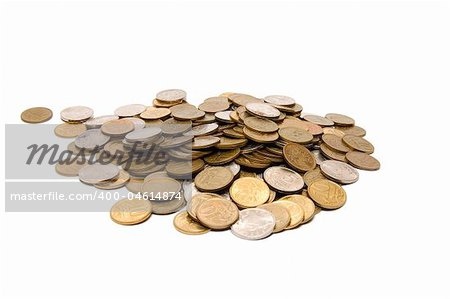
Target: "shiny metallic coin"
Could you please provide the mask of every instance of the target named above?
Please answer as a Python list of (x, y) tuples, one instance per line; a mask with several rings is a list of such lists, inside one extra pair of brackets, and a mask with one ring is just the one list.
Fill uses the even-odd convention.
[(316, 167), (316, 163), (314, 155), (305, 147), (299, 144), (293, 143), (289, 143), (283, 147), (283, 156), (286, 161), (291, 167), (300, 172), (305, 172), (313, 169)]
[(320, 207), (326, 209), (337, 209), (343, 206), (346, 202), (346, 198), (347, 198), (345, 190), (339, 185), (329, 180), (317, 180), (311, 184), (308, 188), (308, 194), (315, 203)]
[(329, 160), (324, 162), (320, 165), (320, 169), (325, 176), (334, 181), (343, 184), (350, 184), (356, 182), (359, 178), (359, 174), (357, 170), (353, 167), (345, 163), (340, 161)]
[(87, 130), (86, 125), (82, 124), (62, 123), (55, 127), (54, 132), (56, 136), (64, 138), (74, 138), (78, 136)]
[(349, 163), (350, 164), (355, 167), (359, 169), (366, 170), (378, 170), (380, 167), (380, 162), (375, 158), (371, 156), (366, 153), (355, 151), (351, 151), (346, 154), (346, 158)]
[(104, 146), (110, 139), (110, 137), (103, 134), (100, 129), (91, 129), (93, 130), (88, 130), (81, 134), (75, 139), (75, 146), (81, 149), (92, 150), (96, 148), (100, 148)]
[(209, 148), (214, 146), (220, 142), (220, 138), (219, 137), (207, 136), (198, 136), (200, 137), (195, 137), (192, 144), (192, 149), (204, 149)]
[(276, 118), (280, 116), (280, 111), (272, 106), (268, 104), (264, 103), (249, 103), (245, 105), (246, 110), (252, 114), (263, 117), (272, 118)]
[(106, 116), (101, 116), (89, 119), (84, 123), (88, 129), (99, 129), (105, 123), (112, 120), (116, 120), (120, 118), (116, 115), (104, 115)]
[(290, 222), (286, 229), (291, 229), (296, 227), (300, 225), (304, 221), (305, 217), (305, 213), (302, 206), (292, 201), (284, 200), (278, 200), (271, 203), (273, 204), (280, 205), (287, 209), (289, 213), (290, 217)]
[(231, 227), (231, 232), (236, 236), (243, 239), (250, 240), (257, 240), (265, 238), (272, 234), (274, 230), (276, 222), (275, 218), (272, 213), (266, 210), (257, 208), (252, 208), (239, 211), (239, 217), (238, 221), (234, 223)]
[(239, 217), (239, 211), (236, 205), (232, 201), (224, 199), (214, 198), (201, 203), (196, 210), (196, 215), (198, 220), (205, 226), (215, 230), (220, 230), (227, 229), (237, 221)]
[(233, 123), (233, 121), (230, 117), (230, 114), (233, 112), (231, 111), (227, 110), (225, 111), (221, 111), (214, 114), (214, 115), (216, 119), (217, 120), (221, 122), (228, 123)]
[(328, 118), (316, 115), (308, 114), (309, 115), (304, 115), (303, 118), (305, 120), (320, 126), (333, 126), (334, 124), (334, 122)]
[(105, 123), (101, 126), (101, 132), (106, 135), (113, 137), (122, 137), (124, 136), (135, 129), (134, 124), (130, 120), (124, 119), (119, 119), (117, 120), (112, 120)]
[(115, 203), (111, 209), (110, 214), (111, 219), (115, 222), (122, 225), (133, 225), (141, 223), (147, 220), (151, 216), (152, 212), (152, 207), (151, 203), (147, 200), (136, 198), (131, 199), (125, 198)]
[(138, 130), (133, 131), (125, 135), (125, 139), (130, 142), (144, 142), (152, 139), (159, 136), (162, 132), (160, 128), (156, 127), (151, 127), (149, 128), (145, 128)]
[(51, 119), (53, 115), (53, 113), (49, 108), (43, 107), (35, 107), (27, 109), (21, 113), (21, 120), (27, 123), (42, 123), (47, 121)]
[(145, 105), (137, 104), (131, 104), (129, 105), (121, 106), (114, 111), (114, 114), (120, 117), (131, 117), (139, 115), (145, 111), (147, 107)]
[(264, 180), (269, 186), (277, 191), (284, 193), (292, 193), (300, 191), (304, 187), (304, 182), (300, 174), (288, 168), (284, 167), (276, 166), (268, 168), (264, 171)]
[(92, 117), (94, 112), (91, 108), (83, 106), (75, 106), (71, 107), (68, 107), (61, 111), (60, 116), (63, 121), (72, 122), (78, 122), (85, 121)]
[(112, 164), (105, 164), (107, 165), (99, 164), (94, 164), (90, 165), (87, 165), (81, 169), (78, 174), (81, 181), (87, 184), (95, 184), (114, 179), (114, 178), (118, 177), (120, 170), (116, 165)]
[(204, 124), (192, 127), (192, 129), (184, 134), (184, 135), (193, 136), (199, 136), (211, 134), (217, 131), (219, 125), (215, 123), (212, 123), (208, 124)]
[(207, 192), (214, 192), (219, 191), (224, 189), (230, 185), (234, 177), (234, 175), (228, 168), (224, 167), (210, 167), (206, 168), (202, 171), (196, 176), (194, 181), (195, 185), (199, 190)]
[(122, 119), (130, 121), (132, 122), (134, 126), (134, 130), (138, 130), (142, 129), (146, 127), (146, 122), (143, 120), (139, 118), (135, 117), (127, 117)]
[(288, 96), (280, 95), (269, 95), (271, 96), (266, 96), (263, 100), (267, 103), (283, 106), (291, 106), (295, 104), (295, 100), (292, 98)]
[(336, 125), (343, 126), (353, 126), (355, 123), (354, 119), (345, 115), (334, 113), (330, 113), (325, 115), (325, 117), (329, 119), (335, 123)]
[(292, 142), (302, 144), (306, 144), (310, 143), (313, 139), (313, 135), (309, 132), (301, 128), (297, 127), (284, 127), (279, 129), (278, 133), (281, 139), (288, 142)]
[(255, 117), (252, 116), (247, 118), (244, 121), (245, 126), (255, 131), (257, 131), (263, 133), (270, 133), (277, 132), (278, 128), (277, 124), (271, 120), (265, 118)]
[(220, 199), (224, 199), (223, 196), (217, 194), (211, 193), (207, 193), (199, 192), (194, 194), (193, 195), (191, 199), (191, 200), (187, 206), (186, 209), (188, 213), (193, 219), (197, 219), (196, 212), (196, 210), (200, 204), (208, 200), (216, 198)]
[(170, 119), (165, 120), (161, 126), (162, 133), (168, 135), (178, 135), (184, 133), (188, 131), (192, 128), (192, 123), (190, 120), (184, 121), (176, 120), (172, 118), (168, 118)]
[(169, 90), (164, 90), (157, 93), (156, 98), (158, 100), (162, 102), (176, 102), (182, 100), (186, 98), (186, 93), (184, 90), (178, 89), (167, 89)]
[(145, 111), (140, 114), (140, 116), (142, 119), (149, 120), (155, 120), (164, 118), (168, 117), (171, 113), (171, 110), (167, 108), (148, 107)]
[(176, 230), (182, 233), (190, 235), (198, 235), (206, 233), (210, 231), (210, 229), (204, 226), (191, 217), (186, 211), (181, 211), (174, 217), (173, 224)]
[(273, 231), (274, 233), (282, 231), (287, 228), (290, 222), (290, 217), (289, 212), (284, 206), (271, 203), (267, 203), (262, 205), (257, 208), (262, 209), (271, 212), (275, 219), (275, 226)]

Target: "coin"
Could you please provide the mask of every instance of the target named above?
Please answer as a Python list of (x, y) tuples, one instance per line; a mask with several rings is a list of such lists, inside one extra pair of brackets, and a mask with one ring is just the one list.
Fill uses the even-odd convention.
[(298, 127), (303, 129), (309, 132), (313, 135), (316, 136), (321, 135), (323, 132), (323, 128), (315, 124), (305, 121), (299, 119), (291, 116), (286, 116), (286, 118), (279, 124), (279, 128), (290, 127)]
[(224, 111), (216, 112), (214, 115), (216, 120), (220, 121), (221, 122), (229, 123), (233, 123), (233, 121), (230, 117), (230, 115), (232, 112), (233, 111)]
[(123, 187), (129, 181), (130, 177), (130, 175), (124, 170), (120, 170), (118, 177), (110, 180), (103, 181), (99, 183), (94, 184), (95, 187), (101, 189), (109, 190), (116, 189)]
[(316, 160), (316, 164), (318, 165), (322, 165), (320, 164), (322, 163), (328, 159), (322, 155), (321, 151), (317, 150), (314, 150), (310, 152), (314, 155), (314, 156)]
[(350, 184), (355, 182), (359, 179), (359, 175), (357, 170), (353, 167), (345, 163), (340, 161), (329, 160), (324, 162), (319, 166), (323, 174), (328, 178), (336, 182), (343, 184)]
[(304, 221), (305, 213), (302, 207), (298, 204), (294, 202), (285, 200), (278, 200), (271, 203), (273, 204), (280, 205), (287, 209), (289, 213), (290, 218), (290, 222), (286, 229), (290, 229), (294, 228), (298, 226)]
[(288, 168), (279, 166), (272, 166), (274, 167), (267, 168), (264, 172), (264, 179), (267, 184), (274, 189), (280, 192), (285, 193), (292, 193), (300, 191), (304, 187), (304, 182), (301, 176), (296, 172)]
[(85, 124), (88, 129), (99, 129), (104, 123), (109, 121), (112, 120), (116, 120), (120, 118), (116, 115), (105, 115), (103, 116), (95, 117), (87, 120), (84, 124)]
[(346, 195), (345, 191), (342, 187), (335, 183), (329, 180), (319, 180), (312, 183), (308, 188), (308, 193), (312, 200), (320, 207), (326, 209), (337, 209), (341, 207), (345, 204), (346, 200)]
[(85, 121), (90, 118), (93, 114), (93, 110), (91, 108), (83, 106), (74, 106), (72, 107), (68, 107), (61, 111), (60, 116), (63, 121), (68, 122), (80, 122)]
[(292, 98), (288, 96), (280, 95), (272, 95), (264, 97), (264, 101), (267, 103), (284, 106), (290, 106), (295, 104), (295, 100)]
[(239, 148), (246, 145), (248, 141), (247, 139), (237, 138), (220, 137), (220, 143), (214, 146), (219, 149), (232, 149)]
[(75, 143), (76, 147), (83, 149), (90, 150), (103, 147), (110, 139), (110, 137), (103, 134), (100, 129), (91, 129), (93, 130), (88, 130), (81, 134), (75, 139)]
[(174, 179), (166, 177), (167, 178), (155, 178), (157, 177), (146, 180), (142, 186), (142, 195), (146, 198), (152, 200), (176, 200), (175, 198), (181, 190), (181, 183)]
[(88, 162), (75, 159), (71, 159), (68, 163), (65, 163), (65, 161), (57, 161), (59, 162), (55, 164), (55, 169), (58, 174), (65, 176), (72, 177), (76, 177), (81, 169), (88, 164)]
[(172, 200), (149, 200), (152, 204), (152, 212), (153, 214), (162, 215), (166, 215), (174, 213), (180, 210), (186, 205), (186, 200), (182, 197), (180, 198), (176, 198)]
[(183, 134), (193, 136), (198, 136), (211, 134), (217, 131), (218, 127), (219, 127), (217, 123), (213, 123), (209, 124), (204, 124), (192, 127), (191, 130)]
[(342, 140), (346, 145), (352, 149), (370, 154), (374, 152), (374, 147), (370, 142), (365, 139), (361, 137), (350, 135), (345, 135), (342, 139)]
[(313, 182), (320, 179), (326, 179), (326, 178), (322, 173), (320, 169), (320, 167), (316, 167), (316, 168), (305, 173), (303, 177), (304, 180), (306, 185), (308, 186)]
[(111, 209), (110, 214), (111, 219), (115, 222), (119, 224), (126, 225), (132, 225), (144, 222), (151, 216), (152, 211), (152, 207), (151, 203), (147, 200), (136, 198), (131, 199), (123, 199), (114, 204)]
[(193, 219), (186, 211), (181, 211), (174, 217), (173, 224), (177, 231), (178, 231), (185, 234), (192, 235), (198, 235), (206, 233), (210, 231), (210, 229), (209, 229)]
[(351, 151), (346, 154), (346, 158), (349, 163), (350, 164), (355, 167), (364, 170), (378, 170), (380, 167), (380, 162), (375, 158), (371, 156), (366, 153), (355, 151)]
[(345, 133), (342, 131), (340, 129), (327, 127), (323, 129), (324, 134), (330, 134), (335, 135), (339, 137), (341, 137), (345, 136)]
[(230, 95), (228, 97), (233, 103), (234, 104), (238, 106), (244, 106), (248, 103), (252, 103), (254, 102), (259, 103), (263, 102), (261, 100), (250, 95), (238, 93), (234, 93), (236, 94)]
[(332, 134), (323, 134), (322, 137), (323, 142), (330, 148), (335, 151), (345, 153), (351, 150), (350, 149), (343, 141), (343, 138), (337, 136)]
[(122, 119), (130, 121), (132, 122), (134, 126), (134, 130), (139, 130), (145, 128), (147, 124), (146, 123), (144, 120), (136, 117), (127, 117)]
[(280, 116), (280, 111), (272, 106), (268, 104), (264, 103), (249, 103), (245, 105), (246, 110), (252, 114), (263, 117), (274, 118), (276, 118)]
[(203, 103), (199, 105), (199, 109), (205, 112), (210, 113), (217, 113), (215, 112), (223, 111), (228, 109), (230, 104), (229, 103), (227, 98), (225, 97), (214, 97), (206, 99)]
[(53, 115), (52, 111), (48, 108), (44, 107), (35, 107), (27, 109), (21, 113), (21, 118), (23, 122), (30, 123), (42, 123), (47, 121), (51, 119)]
[(164, 90), (157, 93), (156, 97), (159, 101), (166, 102), (174, 102), (179, 101), (185, 98), (186, 98), (186, 93), (184, 90), (178, 89), (166, 89), (168, 90)]
[(125, 186), (127, 189), (129, 191), (133, 193), (140, 194), (142, 191), (142, 185), (144, 184), (144, 180), (143, 178), (135, 177), (130, 177), (130, 179)]
[(279, 232), (283, 230), (288, 226), (290, 222), (290, 218), (289, 211), (284, 206), (271, 203), (267, 203), (260, 206), (258, 206), (258, 208), (266, 210), (272, 213), (272, 214), (275, 218), (275, 226), (273, 231), (274, 233)]
[(229, 191), (232, 199), (235, 202), (240, 206), (249, 208), (252, 207), (256, 207), (263, 204), (268, 200), (270, 193), (269, 187), (267, 185), (264, 181), (256, 178), (244, 177), (245, 178), (240, 178), (234, 181)]
[(133, 131), (128, 133), (125, 135), (125, 139), (130, 142), (143, 142), (147, 141), (152, 140), (152, 138), (158, 137), (161, 133), (162, 132), (160, 128), (156, 127), (151, 127), (149, 128), (145, 128), (138, 130)]
[(221, 230), (229, 228), (233, 224), (238, 220), (239, 215), (239, 211), (236, 205), (231, 201), (224, 199), (213, 198), (202, 203), (197, 207), (196, 212), (197, 217), (200, 222), (207, 227), (216, 230)]
[(263, 118), (250, 116), (252, 117), (245, 118), (244, 122), (245, 126), (255, 131), (257, 131), (263, 133), (269, 133), (276, 132), (278, 129), (278, 125), (274, 122), (271, 120)]
[(62, 123), (55, 127), (54, 132), (57, 136), (65, 138), (73, 138), (78, 136), (82, 133), (86, 131), (87, 129), (85, 125), (80, 123), (76, 124), (70, 123)]
[(177, 135), (181, 134), (190, 130), (192, 126), (192, 122), (190, 120), (184, 121), (176, 120), (172, 118), (168, 118), (170, 119), (165, 120), (161, 126), (161, 131), (162, 129), (163, 134), (170, 135)]
[(290, 166), (296, 170), (301, 172), (305, 172), (314, 169), (316, 166), (316, 162), (315, 158), (311, 152), (305, 147), (299, 144), (293, 143), (289, 143), (283, 147), (283, 156), (286, 161)]
[(223, 197), (217, 194), (211, 193), (206, 193), (200, 192), (193, 195), (189, 204), (188, 204), (186, 209), (188, 214), (194, 219), (197, 219), (196, 212), (196, 210), (200, 204), (208, 200), (216, 198), (220, 199), (224, 199)]
[(234, 149), (223, 151), (218, 151), (204, 158), (205, 162), (206, 162), (211, 165), (223, 165), (228, 163), (236, 159), (240, 154), (240, 148), (236, 148)]
[(349, 126), (345, 127), (337, 127), (335, 128), (341, 131), (346, 135), (352, 135), (360, 137), (364, 137), (366, 134), (366, 130), (360, 127), (356, 126)]
[(316, 208), (314, 202), (309, 198), (303, 195), (288, 195), (279, 199), (279, 202), (280, 201), (284, 200), (293, 202), (301, 206), (303, 210), (304, 214), (304, 218), (302, 222), (300, 223), (305, 223), (311, 220), (314, 216), (314, 215)]
[(310, 143), (313, 139), (313, 135), (309, 132), (301, 128), (297, 127), (284, 127), (279, 129), (278, 133), (281, 139), (285, 140), (285, 141), (297, 143), (302, 144), (306, 144)]
[(355, 124), (355, 123), (354, 119), (345, 115), (334, 113), (330, 113), (325, 115), (325, 117), (329, 119), (335, 123), (336, 125), (343, 126), (351, 126)]
[(336, 160), (344, 162), (346, 161), (345, 157), (345, 153), (336, 151), (327, 146), (325, 143), (321, 143), (323, 144), (320, 144), (320, 150), (322, 154), (326, 157), (330, 159)]
[(212, 167), (206, 168), (202, 171), (196, 176), (194, 181), (195, 185), (200, 191), (211, 192), (219, 191), (225, 189), (232, 181), (234, 177), (233, 173), (227, 168), (218, 166), (219, 167)]
[(172, 117), (179, 120), (194, 120), (202, 118), (205, 116), (205, 112), (197, 109), (194, 105), (192, 109), (182, 109), (172, 110)]
[(198, 136), (200, 137), (195, 137), (192, 144), (192, 149), (204, 149), (215, 146), (217, 144), (220, 142), (220, 138), (219, 137), (207, 136)]
[(276, 223), (275, 218), (272, 213), (266, 210), (257, 208), (252, 208), (239, 211), (239, 217), (238, 221), (231, 226), (231, 230), (234, 235), (240, 238), (248, 240), (257, 240), (265, 238), (269, 236), (274, 231), (275, 223)]
[(101, 126), (101, 130), (103, 134), (113, 137), (121, 137), (134, 130), (134, 123), (126, 119), (119, 119), (117, 120), (112, 120), (105, 123)]
[(116, 165), (112, 164), (97, 164), (86, 165), (85, 167), (81, 168), (78, 174), (81, 181), (87, 184), (95, 184), (116, 178), (119, 174), (120, 169)]
[(304, 115), (303, 118), (305, 120), (320, 126), (333, 126), (334, 124), (334, 122), (328, 118), (316, 115), (308, 114), (309, 115)]
[(170, 109), (166, 108), (148, 107), (145, 111), (140, 114), (140, 117), (143, 119), (148, 120), (152, 120), (161, 119), (166, 117), (170, 115), (171, 111)]
[(244, 127), (243, 132), (246, 137), (256, 142), (265, 143), (270, 143), (278, 139), (279, 136), (277, 132), (267, 133), (260, 132), (252, 130), (247, 127)]

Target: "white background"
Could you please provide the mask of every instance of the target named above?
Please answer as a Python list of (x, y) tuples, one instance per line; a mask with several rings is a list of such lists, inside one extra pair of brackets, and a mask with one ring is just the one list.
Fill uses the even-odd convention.
[(448, 297), (450, 203), (448, 191), (448, 111), (443, 104), (449, 100), (450, 9), (446, 1), (421, 1), (271, 2), (162, 2), (156, 3), (108, 2), (70, 2), (22, 3), (12, 1), (1, 5), (1, 110), (3, 123), (20, 123), (20, 111), (33, 106), (48, 106), (56, 113), (52, 122), (58, 123), (59, 110), (70, 105), (86, 105), (94, 108), (96, 115), (111, 113), (117, 106), (135, 102), (149, 105), (157, 91), (168, 88), (181, 88), (187, 90), (189, 101), (198, 105), (205, 98), (227, 91), (244, 92), (260, 97), (270, 94), (292, 95), (310, 113), (340, 112), (354, 117), (368, 132), (367, 138), (376, 146), (375, 156), (383, 163), (379, 172), (362, 172), (359, 183), (346, 187), (348, 202), (341, 210), (321, 213), (309, 225), (255, 242), (241, 240), (226, 232), (194, 236), (181, 235), (172, 226), (173, 216), (152, 216), (149, 221), (139, 226), (125, 227), (114, 224), (106, 213), (1, 213), (1, 292), (6, 297), (104, 297), (108, 298), (246, 296), (281, 298), (344, 297)]

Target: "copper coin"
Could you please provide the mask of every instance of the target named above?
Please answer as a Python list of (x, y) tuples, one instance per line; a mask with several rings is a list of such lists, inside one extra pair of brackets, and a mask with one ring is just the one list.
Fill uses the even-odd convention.
[(35, 107), (27, 109), (21, 113), (21, 120), (27, 123), (42, 123), (47, 121), (51, 119), (53, 115), (52, 111), (48, 108), (44, 107)]
[(257, 131), (263, 133), (269, 133), (276, 132), (278, 129), (278, 125), (274, 122), (271, 120), (265, 118), (255, 117), (252, 116), (247, 118), (244, 121), (245, 126), (255, 131)]
[(297, 171), (304, 172), (314, 169), (316, 166), (316, 161), (314, 155), (305, 147), (299, 144), (293, 143), (289, 143), (283, 147), (283, 156), (288, 164)]
[(321, 136), (323, 141), (327, 146), (335, 151), (345, 153), (351, 150), (343, 141), (343, 138), (337, 136), (332, 134), (325, 134)]
[(352, 135), (345, 135), (342, 139), (342, 140), (346, 145), (352, 149), (370, 154), (374, 152), (374, 147), (370, 142), (365, 139), (364, 138)]
[(78, 136), (87, 130), (85, 125), (81, 123), (77, 124), (66, 123), (62, 123), (55, 127), (54, 132), (57, 136), (65, 138), (74, 138)]
[(336, 125), (343, 126), (353, 126), (355, 123), (354, 119), (345, 115), (334, 113), (330, 113), (325, 115), (325, 117), (329, 119), (335, 123)]
[(371, 156), (366, 153), (356, 151), (352, 151), (347, 153), (345, 157), (350, 164), (355, 167), (364, 170), (378, 170), (380, 167), (380, 162), (375, 158)]
[(285, 141), (297, 143), (302, 144), (306, 144), (310, 143), (313, 139), (313, 135), (309, 132), (301, 128), (297, 127), (284, 127), (279, 129), (278, 133), (281, 139), (285, 140)]

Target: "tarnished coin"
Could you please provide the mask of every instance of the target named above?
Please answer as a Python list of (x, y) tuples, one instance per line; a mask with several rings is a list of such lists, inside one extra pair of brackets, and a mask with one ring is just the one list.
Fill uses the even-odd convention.
[(309, 132), (301, 128), (297, 127), (284, 127), (279, 129), (278, 133), (281, 139), (285, 140), (285, 141), (297, 143), (302, 144), (306, 144), (310, 143), (313, 139), (313, 135)]
[(247, 127), (244, 127), (243, 130), (244, 135), (248, 138), (254, 141), (262, 143), (269, 143), (273, 142), (277, 140), (279, 136), (277, 132), (267, 133), (266, 133), (255, 131)]
[(221, 111), (228, 110), (229, 106), (228, 98), (224, 97), (213, 97), (205, 100), (204, 103), (200, 104), (198, 108), (203, 111), (209, 113), (215, 113)]
[(305, 120), (320, 126), (333, 126), (334, 124), (334, 122), (328, 118), (316, 115), (308, 114), (309, 115), (304, 115), (303, 118)]
[(308, 188), (308, 193), (312, 200), (320, 207), (326, 209), (336, 209), (341, 207), (345, 204), (346, 200), (346, 192), (342, 187), (335, 183), (329, 180), (319, 180), (312, 183)]
[(305, 147), (299, 144), (293, 143), (289, 143), (283, 147), (283, 156), (286, 161), (290, 166), (296, 170), (301, 172), (305, 172), (314, 169), (316, 166), (316, 162), (315, 158), (311, 152)]
[(211, 165), (223, 165), (228, 163), (236, 159), (240, 154), (240, 148), (236, 148), (234, 149), (223, 151), (218, 151), (212, 154), (207, 156), (204, 158), (205, 162), (206, 162)]
[(193, 195), (186, 209), (188, 214), (194, 219), (197, 219), (196, 212), (196, 210), (200, 204), (208, 200), (216, 198), (221, 199), (225, 199), (220, 195), (212, 193), (206, 193), (200, 192)]
[(156, 98), (158, 100), (162, 102), (176, 102), (182, 100), (186, 98), (186, 93), (184, 90), (178, 89), (167, 89), (169, 90), (164, 90), (157, 93)]
[(83, 124), (77, 123), (79, 124), (67, 123), (62, 123), (55, 127), (54, 132), (57, 136), (65, 138), (74, 138), (78, 136), (87, 130), (86, 126)]
[(270, 193), (269, 187), (267, 185), (263, 180), (257, 178), (246, 177), (240, 178), (233, 182), (233, 183), (229, 190), (232, 200), (238, 204), (239, 206), (248, 208), (252, 207), (256, 207), (265, 203), (269, 199)]
[(42, 123), (47, 121), (51, 119), (53, 115), (53, 113), (49, 108), (43, 107), (35, 107), (24, 110), (21, 114), (21, 120), (27, 123)]
[(276, 118), (280, 116), (280, 111), (272, 106), (268, 104), (264, 103), (249, 103), (245, 105), (246, 110), (252, 114), (263, 117), (272, 118)]
[(231, 201), (225, 199), (221, 199), (215, 198), (206, 201), (202, 203), (197, 207), (196, 212), (197, 219), (205, 226), (215, 230), (221, 230), (229, 228), (233, 224), (238, 220), (239, 215), (239, 211), (236, 205)]
[(340, 152), (345, 153), (351, 150), (343, 141), (343, 138), (337, 136), (332, 134), (323, 134), (322, 137), (323, 142), (330, 148), (333, 150)]
[(265, 238), (269, 236), (274, 230), (275, 225), (276, 221), (272, 213), (266, 210), (257, 208), (252, 208), (239, 211), (239, 217), (238, 221), (234, 223), (231, 227), (231, 232), (236, 236), (243, 239), (250, 240), (257, 240)]
[(296, 172), (288, 168), (279, 166), (272, 166), (274, 167), (267, 168), (264, 172), (264, 179), (269, 186), (278, 191), (284, 193), (292, 193), (300, 191), (304, 187), (304, 182), (301, 176)]
[(345, 153), (336, 151), (327, 146), (325, 143), (321, 143), (323, 144), (320, 144), (320, 150), (323, 155), (329, 159), (337, 160), (339, 161), (346, 162)]
[(190, 235), (198, 235), (206, 233), (210, 231), (210, 229), (204, 226), (191, 217), (186, 211), (181, 211), (174, 217), (173, 224), (176, 230), (182, 233)]
[(271, 203), (273, 204), (280, 205), (287, 209), (289, 213), (290, 217), (290, 222), (286, 229), (290, 229), (294, 228), (298, 226), (304, 221), (305, 217), (305, 213), (302, 207), (298, 204), (294, 202), (285, 200), (278, 200)]
[(360, 169), (365, 170), (378, 170), (380, 167), (380, 162), (375, 158), (371, 156), (366, 153), (355, 151), (351, 151), (346, 154), (346, 158), (349, 163), (353, 166)]
[(100, 148), (104, 146), (110, 139), (110, 137), (103, 134), (100, 129), (91, 129), (93, 130), (88, 130), (81, 134), (75, 139), (75, 146), (81, 149), (92, 150), (96, 148)]
[(60, 116), (63, 121), (68, 122), (78, 122), (85, 121), (92, 117), (93, 115), (93, 111), (91, 108), (83, 106), (74, 106), (72, 107), (68, 107), (61, 111)]
[(326, 179), (326, 178), (322, 173), (320, 169), (320, 167), (316, 167), (316, 168), (305, 173), (303, 177), (304, 181), (307, 186), (311, 185), (312, 183), (313, 182), (320, 179)]
[(202, 171), (196, 176), (194, 181), (195, 185), (199, 190), (209, 192), (213, 192), (222, 190), (229, 186), (232, 181), (234, 177), (233, 173), (229, 169), (225, 167), (210, 167), (206, 168)]
[(161, 119), (167, 117), (171, 114), (171, 110), (167, 108), (148, 107), (145, 111), (140, 114), (140, 117), (143, 119), (148, 120), (152, 120)]
[(212, 123), (208, 124), (204, 124), (192, 127), (191, 130), (183, 134), (190, 136), (197, 136), (206, 135), (214, 133), (218, 129), (219, 125), (216, 123)]
[(95, 187), (101, 189), (109, 190), (116, 189), (123, 187), (129, 181), (130, 177), (130, 175), (124, 170), (120, 170), (119, 175), (115, 179), (103, 181), (99, 183), (94, 184)]
[(295, 104), (295, 100), (292, 98), (288, 96), (280, 95), (272, 95), (264, 97), (264, 101), (267, 103), (283, 106), (291, 106)]
[(247, 118), (244, 121), (245, 126), (255, 131), (257, 131), (263, 133), (270, 133), (277, 132), (278, 128), (277, 124), (271, 120), (265, 118), (255, 117), (252, 116)]
[(302, 222), (300, 223), (305, 223), (309, 221), (313, 218), (315, 213), (316, 207), (313, 201), (309, 198), (303, 195), (288, 195), (279, 199), (279, 201), (285, 200), (293, 202), (301, 206), (303, 210), (304, 214), (304, 218)]
[(116, 120), (120, 118), (116, 115), (105, 115), (103, 116), (95, 117), (87, 120), (84, 124), (85, 124), (88, 129), (99, 129), (105, 123), (112, 120)]
[(128, 104), (130, 105), (125, 105), (118, 108), (114, 111), (114, 114), (120, 117), (130, 117), (139, 115), (145, 111), (147, 107), (145, 105), (139, 104)]
[(161, 131), (162, 129), (163, 134), (170, 135), (178, 135), (184, 133), (188, 131), (192, 128), (192, 123), (190, 120), (184, 121), (176, 120), (172, 118), (168, 118), (170, 119), (165, 120), (161, 126)]
[(374, 147), (370, 142), (365, 139), (364, 138), (352, 135), (345, 135), (342, 139), (343, 142), (349, 147), (354, 150), (367, 153), (368, 154), (370, 154), (374, 152)]
[(336, 182), (343, 184), (350, 184), (355, 182), (359, 179), (359, 175), (357, 170), (353, 167), (345, 163), (340, 161), (329, 160), (324, 162), (319, 166), (323, 174), (328, 178)]
[(126, 119), (120, 119), (116, 120), (108, 121), (101, 126), (101, 130), (103, 134), (113, 137), (120, 137), (124, 136), (130, 132), (134, 130), (134, 123)]
[(204, 149), (209, 148), (214, 146), (220, 142), (220, 138), (219, 137), (207, 136), (198, 136), (200, 137), (195, 137), (192, 144), (192, 149), (196, 150), (197, 149)]
[(124, 198), (115, 203), (112, 207), (110, 211), (110, 216), (113, 221), (119, 224), (124, 225), (132, 225), (141, 223), (147, 220), (151, 216), (152, 210), (152, 206), (149, 201), (137, 198), (130, 199)]
[(275, 226), (273, 231), (274, 233), (279, 232), (283, 230), (289, 225), (290, 221), (290, 217), (289, 212), (284, 206), (271, 203), (267, 203), (260, 206), (258, 206), (258, 208), (266, 210), (272, 213), (272, 214), (275, 218)]
[(353, 126), (355, 123), (354, 119), (345, 115), (334, 113), (330, 113), (325, 115), (325, 117), (329, 119), (335, 123), (336, 125), (343, 126)]
[(214, 114), (216, 120), (221, 121), (219, 122), (229, 123), (233, 123), (233, 121), (230, 116), (230, 113), (231, 115), (232, 111), (225, 110), (227, 111), (223, 111), (217, 112)]
[(116, 165), (112, 164), (97, 164), (86, 165), (85, 167), (81, 168), (78, 174), (81, 181), (87, 184), (95, 184), (116, 178), (119, 174), (120, 170)]

